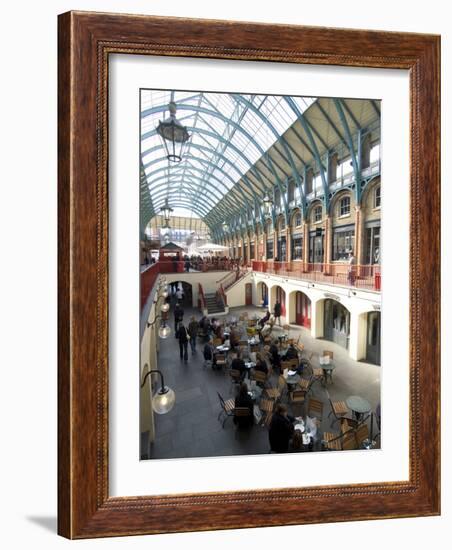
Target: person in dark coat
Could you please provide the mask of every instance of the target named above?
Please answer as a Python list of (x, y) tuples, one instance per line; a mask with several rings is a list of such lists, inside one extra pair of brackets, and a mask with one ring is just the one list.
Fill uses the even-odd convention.
[(188, 343), (189, 337), (188, 332), (183, 323), (181, 321), (177, 332), (177, 336), (179, 340), (180, 359), (184, 359), (184, 361), (188, 361)]
[(238, 356), (232, 360), (231, 365), (231, 369), (240, 371), (240, 373), (242, 381), (244, 377), (246, 372), (246, 368), (240, 352), (236, 355)]
[(179, 325), (183, 321), (184, 311), (179, 302), (177, 302), (177, 303), (174, 310), (175, 332), (175, 336), (177, 337)]
[(277, 344), (277, 341), (273, 341), (271, 345), (269, 350), (270, 356), (270, 360), (274, 368), (276, 367), (280, 369), (281, 369), (281, 360)]
[(193, 355), (196, 351), (196, 340), (198, 335), (199, 325), (194, 316), (192, 316), (190, 322), (188, 326), (188, 331), (190, 340), (190, 344), (192, 353)]
[(259, 371), (268, 374), (268, 368), (267, 364), (265, 360), (260, 352), (257, 352), (256, 357), (256, 363), (254, 369), (255, 371)]
[(294, 431), (293, 422), (294, 418), (287, 414), (287, 407), (280, 403), (277, 406), (270, 423), (269, 432), (269, 439), (271, 451), (278, 453), (287, 453), (289, 449), (289, 443)]
[(264, 317), (263, 317), (259, 320), (259, 324), (261, 327), (265, 327), (264, 326), (270, 318), (270, 314), (271, 315), (269, 310), (268, 309)]
[(281, 321), (280, 316), (281, 318), (282, 309), (281, 304), (277, 301), (275, 304), (274, 308), (274, 312), (275, 320), (277, 320), (279, 325), (280, 327), (281, 325)]
[(234, 416), (233, 420), (235, 424), (241, 428), (252, 426), (254, 423), (254, 405), (251, 397), (248, 392), (248, 387), (246, 383), (242, 382), (240, 386), (239, 392), (235, 399), (235, 407), (241, 407), (249, 409), (249, 416)]
[(285, 360), (289, 360), (297, 358), (298, 360), (298, 354), (293, 344), (290, 344), (285, 355)]

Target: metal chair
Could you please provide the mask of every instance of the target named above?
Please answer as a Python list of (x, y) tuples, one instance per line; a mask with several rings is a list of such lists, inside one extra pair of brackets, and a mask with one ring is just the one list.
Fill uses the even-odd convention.
[(221, 409), (218, 415), (217, 419), (220, 421), (221, 416), (224, 416), (222, 424), (223, 428), (228, 417), (232, 417), (234, 413), (235, 404), (234, 403), (234, 399), (231, 398), (225, 401), (219, 392), (217, 392), (218, 397), (220, 402)]

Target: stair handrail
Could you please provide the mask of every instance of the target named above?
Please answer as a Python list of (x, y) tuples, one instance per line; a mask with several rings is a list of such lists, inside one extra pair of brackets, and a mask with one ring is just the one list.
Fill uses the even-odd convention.
[(204, 293), (201, 283), (198, 283), (198, 290), (200, 305), (200, 309), (203, 310), (207, 309), (205, 296)]
[(219, 299), (222, 303), (224, 308), (225, 307), (227, 306), (227, 299), (223, 286), (223, 284), (220, 284), (216, 294), (217, 294), (217, 299)]

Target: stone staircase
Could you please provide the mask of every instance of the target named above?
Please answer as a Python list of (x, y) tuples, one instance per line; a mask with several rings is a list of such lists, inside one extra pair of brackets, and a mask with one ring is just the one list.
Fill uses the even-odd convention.
[(221, 304), (218, 303), (216, 293), (206, 293), (205, 296), (205, 301), (208, 314), (208, 315), (221, 314), (226, 314), (224, 304), (219, 305)]

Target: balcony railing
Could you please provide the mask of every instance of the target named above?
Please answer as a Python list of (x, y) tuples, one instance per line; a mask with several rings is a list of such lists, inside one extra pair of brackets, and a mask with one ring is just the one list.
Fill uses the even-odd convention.
[(253, 271), (268, 273), (315, 282), (360, 288), (379, 291), (381, 287), (381, 273), (379, 264), (371, 265), (353, 265), (351, 268), (348, 263), (306, 263), (298, 261), (293, 262), (259, 261), (253, 261)]
[(146, 269), (141, 272), (140, 291), (140, 307), (142, 310), (152, 289), (160, 272), (158, 262), (150, 266)]

